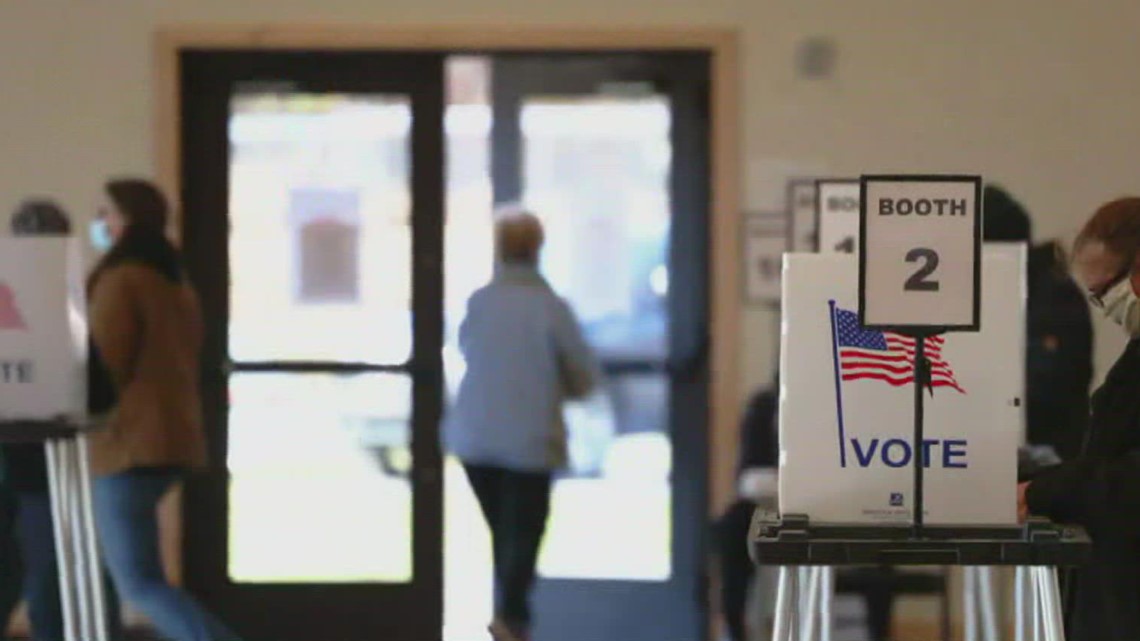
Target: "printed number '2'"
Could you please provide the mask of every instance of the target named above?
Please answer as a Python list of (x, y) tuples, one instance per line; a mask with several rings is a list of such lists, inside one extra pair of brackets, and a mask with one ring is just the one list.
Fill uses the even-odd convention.
[(927, 292), (940, 291), (940, 282), (929, 278), (938, 267), (940, 257), (936, 251), (926, 248), (916, 248), (909, 251), (905, 258), (908, 263), (922, 262), (922, 266), (905, 281), (904, 290), (909, 291), (922, 291)]

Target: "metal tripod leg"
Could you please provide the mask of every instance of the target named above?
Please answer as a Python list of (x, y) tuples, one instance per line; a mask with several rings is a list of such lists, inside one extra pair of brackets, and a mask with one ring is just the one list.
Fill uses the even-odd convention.
[(1039, 606), (1039, 617), (1044, 633), (1044, 641), (1064, 641), (1064, 633), (1059, 584), (1056, 568), (1047, 567), (1036, 567), (1032, 569), (1035, 575)]
[(62, 442), (60, 446), (67, 463), (69, 487), (66, 507), (70, 532), (71, 554), (74, 564), (74, 580), (73, 587), (76, 597), (79, 632), (82, 639), (95, 641), (92, 622), (94, 615), (92, 603), (91, 585), (88, 578), (92, 570), (92, 560), (89, 556), (87, 547), (84, 540), (84, 523), (82, 469), (78, 447), (75, 439), (69, 439)]
[(77, 458), (78, 520), (81, 525), (79, 529), (80, 539), (84, 545), (88, 571), (85, 578), (90, 599), (91, 616), (89, 620), (90, 638), (94, 641), (108, 641), (109, 637), (103, 577), (93, 505), (93, 491), (89, 460), (88, 444), (86, 434), (75, 437), (74, 448)]
[(98, 554), (92, 505), (92, 492), (85, 437), (74, 439), (53, 439), (45, 442), (45, 452), (48, 464), (50, 499), (60, 583), (60, 593), (65, 637), (65, 641), (108, 641), (101, 567)]
[(1034, 602), (1036, 593), (1030, 569), (1024, 566), (1017, 566), (1015, 572), (1015, 626), (1014, 637), (1015, 641), (1037, 641), (1034, 624), (1035, 618)]
[(805, 605), (801, 618), (802, 622), (800, 641), (815, 641), (816, 637), (817, 625), (820, 619), (820, 607), (821, 599), (820, 592), (822, 580), (822, 568), (818, 566), (807, 567), (806, 595), (803, 601)]
[(992, 568), (983, 566), (965, 566), (962, 573), (965, 640), (970, 641), (978, 641), (979, 634), (984, 641), (998, 641), (1000, 637), (994, 597)]
[(48, 464), (49, 480), (49, 491), (53, 522), (53, 533), (55, 540), (65, 641), (81, 641), (79, 632), (75, 598), (71, 538), (72, 531), (68, 507), (69, 499), (69, 473), (66, 458), (62, 450), (62, 439), (53, 439), (45, 442), (45, 452)]
[(972, 566), (962, 567), (964, 636), (965, 641), (978, 641), (978, 602), (976, 574), (977, 568)]
[(1000, 641), (999, 628), (996, 611), (996, 603), (994, 593), (994, 579), (992, 567), (985, 566), (977, 568), (976, 577), (978, 584), (978, 594), (980, 605), (982, 628), (984, 641)]
[(800, 606), (799, 573), (797, 568), (783, 566), (779, 567), (779, 576), (777, 588), (775, 617), (772, 637), (773, 641), (796, 641), (796, 636), (799, 625)]
[(820, 628), (820, 641), (833, 641), (834, 615), (833, 609), (835, 592), (835, 571), (833, 567), (828, 566), (820, 568), (821, 574), (820, 588), (821, 598), (820, 615), (821, 619)]

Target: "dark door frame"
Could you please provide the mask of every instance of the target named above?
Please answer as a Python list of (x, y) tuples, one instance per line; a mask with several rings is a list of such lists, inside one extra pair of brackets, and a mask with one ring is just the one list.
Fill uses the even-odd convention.
[[(428, 53), (337, 52), (187, 52), (182, 53), (182, 146), (184, 157), (180, 203), (188, 214), (180, 221), (189, 274), (201, 295), (206, 325), (203, 390), (207, 426), (211, 429), (209, 471), (186, 483), (185, 514), (228, 514), (227, 427), (227, 391), (231, 372), (347, 374), (377, 372), (404, 374), (412, 379), (411, 419), (413, 530), (413, 578), (410, 584), (234, 584), (228, 579), (228, 519), (186, 518), (185, 580), (213, 609), (242, 632), (257, 638), (297, 639), (334, 638), (358, 641), (374, 638), (419, 641), (438, 635), (442, 625), (442, 469), (437, 432), (442, 406), (443, 273), (441, 264), (445, 193), (443, 139), (443, 55)], [(229, 140), (230, 98), (242, 86), (262, 84), (316, 93), (409, 95), (412, 113), (410, 187), (411, 192), (413, 353), (406, 363), (281, 362), (231, 363), (228, 347), (229, 309)], [(264, 617), (269, 606), (278, 616)]]

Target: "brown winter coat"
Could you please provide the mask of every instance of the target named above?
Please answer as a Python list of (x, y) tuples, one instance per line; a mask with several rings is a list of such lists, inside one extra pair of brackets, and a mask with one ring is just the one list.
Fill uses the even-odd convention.
[(189, 284), (173, 282), (152, 268), (132, 261), (110, 267), (99, 276), (89, 299), (90, 333), (117, 391), (118, 400), (107, 419), (105, 428), (91, 434), (91, 457), (94, 474), (105, 475), (140, 467), (175, 467), (194, 468), (206, 464), (206, 453), (200, 395), (200, 354), (203, 330), (199, 302)]

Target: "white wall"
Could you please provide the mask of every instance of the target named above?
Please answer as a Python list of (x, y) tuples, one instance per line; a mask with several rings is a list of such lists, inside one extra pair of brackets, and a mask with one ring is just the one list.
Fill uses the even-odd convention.
[[(0, 42), (0, 212), (29, 193), (57, 194), (78, 216), (93, 213), (100, 180), (108, 174), (152, 170), (151, 35), (156, 26), (177, 24), (358, 23), (431, 25), (708, 26), (738, 28), (742, 31), (747, 202), (750, 207), (769, 207), (782, 193), (766, 188), (773, 160), (820, 168), (834, 175), (883, 170), (976, 171), (1006, 184), (1032, 210), (1040, 236), (1069, 235), (1098, 202), (1133, 190), (1140, 130), (1135, 118), (1140, 78), (1131, 68), (1140, 57), (1140, 4), (1127, 0), (1074, 3), (1057, 0), (959, 0), (953, 3), (930, 0), (540, 0), (100, 0), (6, 0), (0, 4)], [(777, 328), (771, 312), (746, 311), (741, 394), (770, 377)], [(808, 35), (834, 38), (839, 54), (835, 76), (822, 82), (796, 79), (792, 62), (796, 44)], [(1098, 365), (1103, 372), (1121, 343), (1104, 337), (1098, 348)]]

